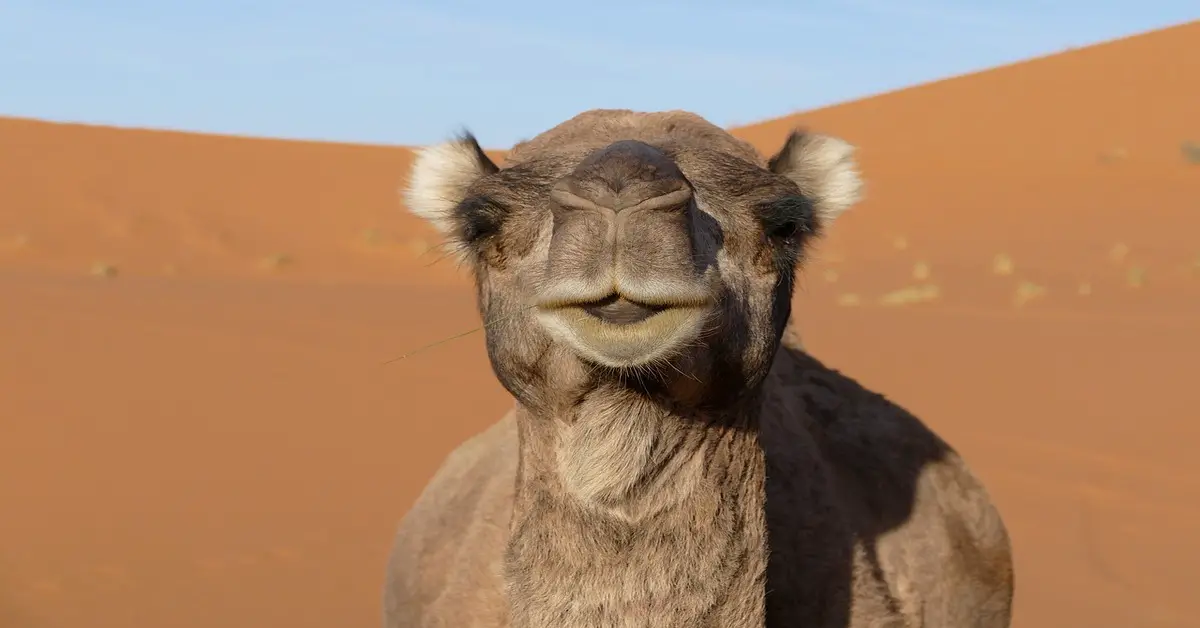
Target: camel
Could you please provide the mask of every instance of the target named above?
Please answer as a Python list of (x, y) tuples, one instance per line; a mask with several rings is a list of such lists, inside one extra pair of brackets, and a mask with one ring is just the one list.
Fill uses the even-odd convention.
[(863, 195), (853, 144), (797, 127), (774, 156), (765, 160), (753, 147), (693, 113), (592, 109), (515, 146), (498, 166), (469, 132), (417, 152), (406, 194), (407, 208), (436, 226), (474, 277), (491, 368), (515, 402), (511, 412), (450, 454), (400, 524), (389, 559), (383, 601), (386, 628), (949, 627), (1009, 627), (1014, 585), (1011, 543), (997, 508), (957, 452), (910, 413), (807, 354), (790, 322), (795, 277), (816, 237)]

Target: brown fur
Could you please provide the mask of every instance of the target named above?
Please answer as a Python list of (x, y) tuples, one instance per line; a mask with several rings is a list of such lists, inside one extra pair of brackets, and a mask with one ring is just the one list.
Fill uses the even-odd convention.
[[(912, 415), (803, 352), (788, 326), (794, 273), (808, 241), (860, 196), (849, 145), (834, 138), (797, 132), (771, 160), (764, 160), (749, 146), (691, 113), (586, 112), (513, 149), (503, 169), (491, 163), (468, 135), (419, 155), (408, 196), (410, 209), (438, 225), (474, 271), (493, 370), (517, 402), (514, 412), (452, 453), (400, 525), (388, 570), (384, 615), (387, 628), (474, 627), (605, 627), (624, 628), (792, 626), (847, 627), (919, 626), (1000, 628), (1009, 625), (1013, 586), (1011, 550), (1003, 524), (985, 491), (955, 452)], [(665, 306), (670, 308), (633, 325), (627, 317)]]

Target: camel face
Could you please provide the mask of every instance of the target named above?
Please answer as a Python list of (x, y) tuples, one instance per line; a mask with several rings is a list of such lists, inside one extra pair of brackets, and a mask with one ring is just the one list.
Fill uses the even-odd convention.
[(502, 383), (520, 400), (530, 402), (552, 377), (558, 387), (595, 385), (595, 379), (631, 380), (693, 396), (712, 394), (715, 380), (732, 391), (755, 385), (766, 373), (789, 314), (794, 271), (810, 238), (857, 199), (859, 184), (847, 143), (823, 136), (795, 133), (776, 156), (765, 164), (753, 149), (695, 115), (676, 112), (645, 114), (623, 111), (595, 111), (582, 114), (514, 148), (503, 168), (490, 161), (471, 135), (423, 150), (416, 159), (407, 196), (409, 208), (438, 226), (475, 272), (491, 361)]
[(552, 339), (569, 347), (582, 359), (615, 369), (634, 368), (674, 357), (717, 323), (724, 291), (717, 259), (723, 234), (718, 221), (700, 207), (700, 198), (675, 162), (657, 147), (636, 140), (622, 140), (591, 152), (570, 173), (554, 182), (549, 192), (550, 237), (542, 276), (533, 295), (536, 319)]

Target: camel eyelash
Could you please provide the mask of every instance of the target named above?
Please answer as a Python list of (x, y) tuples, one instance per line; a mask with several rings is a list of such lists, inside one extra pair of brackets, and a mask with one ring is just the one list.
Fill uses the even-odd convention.
[(457, 208), (456, 212), (460, 222), (460, 235), (464, 243), (474, 243), (494, 235), (498, 232), (508, 212), (507, 208), (487, 196), (473, 196), (462, 201)]

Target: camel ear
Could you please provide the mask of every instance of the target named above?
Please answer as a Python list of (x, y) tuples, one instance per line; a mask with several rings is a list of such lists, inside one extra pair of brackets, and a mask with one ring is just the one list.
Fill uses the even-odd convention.
[(443, 234), (455, 233), (458, 229), (457, 208), (466, 199), (470, 186), (483, 176), (497, 172), (499, 168), (485, 153), (471, 133), (464, 131), (457, 139), (417, 149), (408, 185), (403, 194), (405, 204), (410, 212), (429, 221)]
[(768, 167), (772, 172), (788, 177), (798, 185), (803, 193), (812, 200), (820, 226), (828, 226), (847, 209), (862, 199), (863, 185), (854, 156), (855, 146), (837, 137), (797, 130), (792, 132), (780, 151), (769, 160)]

